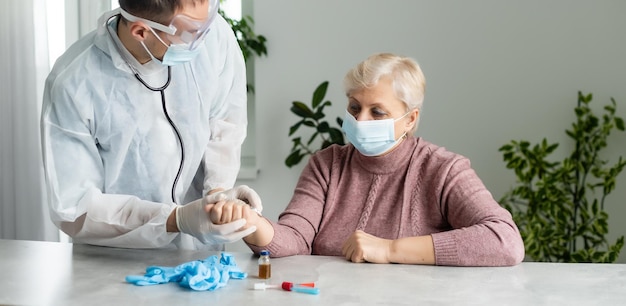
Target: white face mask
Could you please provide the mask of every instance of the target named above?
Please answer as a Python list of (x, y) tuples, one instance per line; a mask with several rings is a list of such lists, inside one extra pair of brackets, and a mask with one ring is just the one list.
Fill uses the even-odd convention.
[(366, 156), (377, 156), (386, 152), (397, 144), (406, 134), (406, 132), (396, 140), (395, 137), (395, 122), (405, 117), (409, 112), (396, 119), (358, 121), (346, 110), (342, 127), (348, 139), (360, 153)]
[(204, 44), (200, 43), (196, 48), (192, 49), (186, 44), (172, 44), (168, 46), (151, 28), (151, 30), (161, 43), (163, 43), (167, 48), (162, 61), (157, 60), (146, 46), (142, 40), (141, 44), (148, 53), (153, 61), (155, 61), (167, 66), (172, 66), (189, 62), (195, 58), (199, 54), (203, 48)]

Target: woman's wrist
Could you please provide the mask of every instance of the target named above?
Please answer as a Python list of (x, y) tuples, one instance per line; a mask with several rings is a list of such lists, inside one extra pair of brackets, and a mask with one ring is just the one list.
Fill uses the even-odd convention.
[(176, 218), (177, 214), (177, 210), (178, 209), (174, 208), (168, 217), (166, 221), (166, 231), (169, 232), (179, 232), (179, 227), (178, 229)]
[(261, 247), (267, 246), (272, 240), (274, 235), (274, 231), (273, 227), (270, 222), (265, 218), (259, 215), (258, 220), (254, 225), (257, 227), (256, 231), (247, 236), (243, 240), (247, 243)]
[(407, 237), (393, 240), (389, 247), (389, 260), (391, 263), (412, 264), (416, 264), (435, 265), (435, 259), (432, 236), (428, 235), (423, 236)]

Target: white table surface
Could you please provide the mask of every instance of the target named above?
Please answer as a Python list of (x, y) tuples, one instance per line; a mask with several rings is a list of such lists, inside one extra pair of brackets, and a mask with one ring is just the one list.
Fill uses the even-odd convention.
[(172, 283), (150, 286), (137, 286), (124, 282), (127, 275), (143, 275), (147, 266), (174, 266), (220, 253), (202, 251), (122, 249), (63, 243), (9, 240), (0, 240), (0, 305), (256, 305), (481, 305), (626, 305), (626, 264), (567, 264), (526, 262), (513, 267), (487, 268), (445, 267), (390, 264), (355, 264), (338, 257), (314, 256), (295, 256), (272, 259), (272, 277), (268, 283), (293, 282), (315, 282), (320, 291), (318, 296), (273, 289), (257, 291), (251, 289), (254, 283), (264, 281), (257, 278), (257, 258), (250, 253), (240, 252), (232, 253), (235, 257), (238, 267), (250, 275), (244, 280), (231, 279), (225, 287), (212, 291), (193, 291)]

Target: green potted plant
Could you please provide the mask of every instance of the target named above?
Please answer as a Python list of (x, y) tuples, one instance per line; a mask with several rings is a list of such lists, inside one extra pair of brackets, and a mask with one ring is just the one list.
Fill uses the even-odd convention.
[(604, 107), (604, 114), (600, 117), (595, 115), (589, 105), (592, 100), (592, 94), (584, 95), (579, 91), (577, 105), (575, 109), (576, 120), (566, 134), (575, 141), (573, 151), (561, 161), (551, 161), (547, 158), (558, 147), (558, 143), (549, 144), (545, 138), (538, 144), (532, 145), (527, 141), (512, 141), (498, 149), (502, 152), (507, 169), (513, 169), (517, 178), (517, 183), (499, 202), (511, 212), (525, 242), (526, 253), (532, 260), (550, 262), (615, 262), (624, 244), (624, 236), (619, 237), (613, 244), (606, 239), (608, 232), (608, 215), (605, 209), (605, 198), (615, 189), (616, 179), (626, 165), (626, 161), (620, 156), (617, 162), (612, 164), (601, 158), (600, 153), (607, 145), (608, 136), (615, 129), (624, 132), (624, 120), (616, 115), (616, 102), (611, 97), (611, 104)]
[[(343, 120), (339, 117), (335, 118), (339, 128), (331, 126), (327, 121), (323, 120), (325, 118), (324, 107), (333, 105), (329, 100), (323, 102), (328, 86), (328, 81), (324, 81), (314, 90), (311, 102), (310, 107), (303, 102), (297, 101), (292, 102), (291, 112), (302, 119), (289, 128), (289, 137), (298, 131), (301, 126), (309, 127), (313, 129), (313, 134), (305, 141), (299, 136), (292, 138), (293, 145), (290, 153), (285, 160), (285, 164), (289, 167), (296, 165), (306, 156), (313, 154), (319, 149), (323, 149), (333, 144), (345, 145), (344, 138), (341, 127)], [(318, 137), (322, 140), (317, 141)]]
[[(221, 8), (217, 11), (227, 22), (231, 27), (238, 41), (239, 46), (243, 54), (246, 63), (254, 56), (260, 56), (267, 55), (266, 38), (262, 35), (257, 35), (252, 28), (254, 22), (252, 17), (248, 15), (242, 17), (241, 20), (232, 19), (226, 15)], [(247, 88), (248, 92), (254, 93), (254, 88), (251, 84), (247, 84)], [(221, 0), (222, 3), (227, 0)]]

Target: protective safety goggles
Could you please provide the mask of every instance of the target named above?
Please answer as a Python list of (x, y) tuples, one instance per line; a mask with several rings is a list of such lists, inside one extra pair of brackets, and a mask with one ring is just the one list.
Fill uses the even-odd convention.
[(219, 0), (209, 0), (209, 14), (207, 19), (203, 21), (191, 18), (188, 16), (179, 14), (174, 17), (168, 26), (149, 20), (132, 15), (124, 10), (120, 8), (121, 15), (127, 20), (133, 22), (141, 21), (153, 29), (158, 30), (166, 34), (168, 39), (172, 44), (185, 45), (191, 50), (196, 49), (201, 43), (206, 35), (210, 30), (210, 26), (214, 20), (217, 14), (219, 5)]

